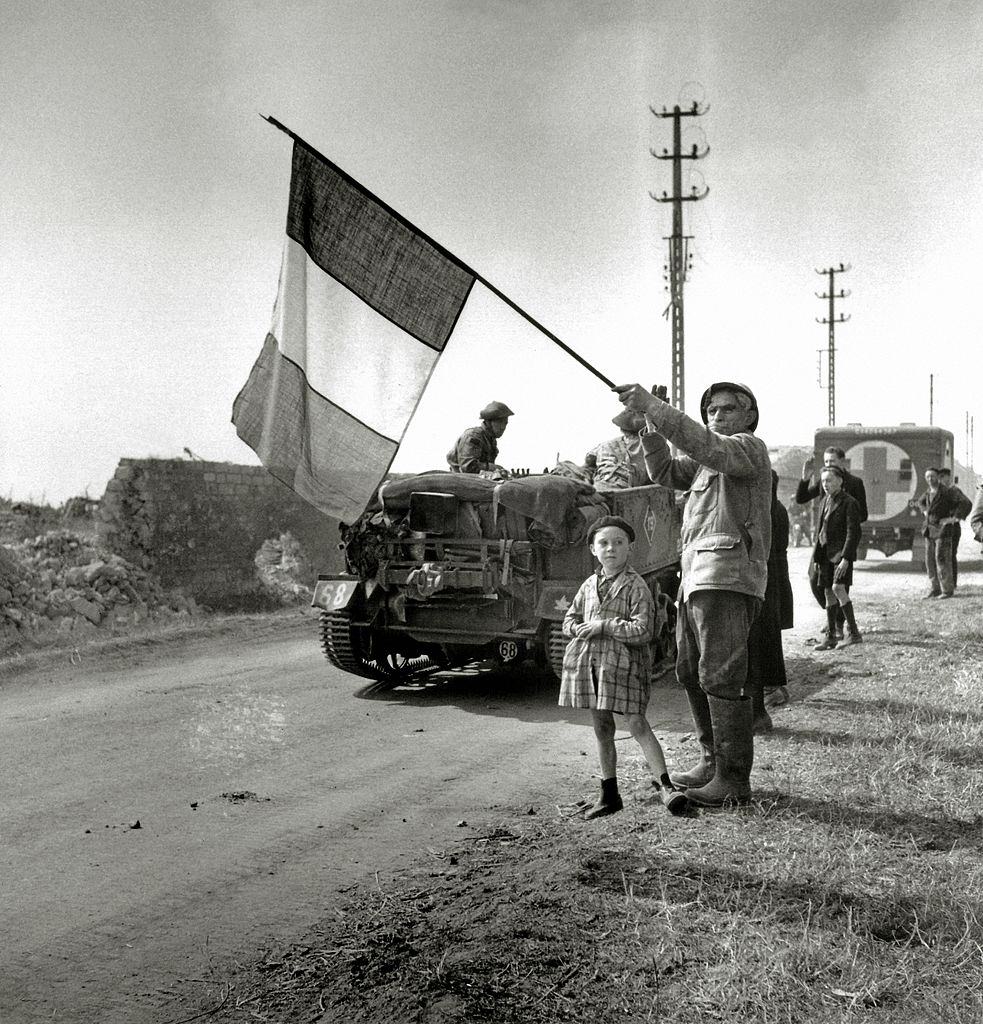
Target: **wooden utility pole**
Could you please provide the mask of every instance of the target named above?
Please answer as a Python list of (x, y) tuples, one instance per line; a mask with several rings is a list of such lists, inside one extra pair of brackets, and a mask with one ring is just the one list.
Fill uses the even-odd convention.
[(669, 243), (668, 274), (672, 320), (672, 372), (671, 405), (683, 410), (685, 403), (683, 287), (690, 264), (690, 260), (687, 243), (691, 237), (683, 234), (682, 203), (703, 199), (709, 190), (706, 186), (701, 194), (694, 185), (686, 196), (682, 191), (682, 161), (702, 159), (709, 151), (708, 145), (701, 152), (695, 143), (687, 153), (682, 153), (681, 134), (681, 118), (700, 116), (709, 109), (695, 101), (685, 110), (678, 105), (669, 110), (664, 107), (659, 111), (650, 106), (650, 110), (658, 118), (673, 118), (673, 152), (665, 148), (660, 152), (649, 150), (656, 159), (673, 161), (673, 190), (671, 196), (664, 191), (660, 195), (650, 192), (650, 197), (659, 203), (673, 203), (672, 232), (667, 239)]
[(934, 374), (930, 374), (929, 387), (929, 424), (930, 426), (934, 424)]
[(835, 426), (835, 324), (849, 321), (849, 315), (837, 317), (835, 313), (835, 299), (847, 297), (850, 293), (841, 289), (838, 294), (835, 290), (835, 280), (834, 275), (848, 271), (852, 267), (841, 262), (838, 267), (829, 267), (815, 272), (828, 278), (827, 293), (816, 293), (816, 297), (828, 300), (828, 314), (826, 318), (816, 318), (816, 322), (829, 325), (828, 336), (828, 353), (827, 364), (828, 382), (827, 386), (828, 396), (828, 426)]

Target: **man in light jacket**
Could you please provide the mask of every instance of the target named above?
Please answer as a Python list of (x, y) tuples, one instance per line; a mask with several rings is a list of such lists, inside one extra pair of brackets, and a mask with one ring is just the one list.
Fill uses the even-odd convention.
[[(616, 388), (625, 407), (645, 413), (648, 425), (641, 438), (650, 480), (688, 493), (683, 512), (676, 673), (687, 694), (701, 751), (701, 760), (690, 772), (672, 777), (694, 803), (711, 807), (750, 800), (750, 773), (753, 761), (752, 705), (747, 688), (748, 633), (765, 595), (771, 536), (772, 468), (765, 443), (753, 434), (759, 420), (756, 399), (748, 386), (731, 382), (717, 382), (704, 392), (700, 405), (703, 426), (636, 384)], [(669, 442), (683, 454), (672, 457)]]
[(970, 514), (969, 521), (970, 528), (976, 540), (983, 546), (983, 483), (979, 483)]

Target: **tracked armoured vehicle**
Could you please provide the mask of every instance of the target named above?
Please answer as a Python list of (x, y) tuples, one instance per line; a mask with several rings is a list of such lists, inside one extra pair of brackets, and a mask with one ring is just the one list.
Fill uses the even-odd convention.
[(618, 514), (631, 523), (637, 536), (630, 562), (651, 587), (658, 613), (653, 661), (658, 666), (674, 653), (674, 602), (678, 581), (680, 519), (672, 490), (655, 485), (598, 493), (587, 483), (551, 474), (523, 477), (498, 483), (475, 476), (436, 472), (388, 480), (380, 489), (378, 499), (355, 524), (341, 527), (346, 573), (319, 576), (312, 603), (320, 612), (321, 643), (328, 662), (349, 673), (392, 686), (416, 677), (478, 661), (506, 663), (531, 660), (559, 674), (566, 641), (561, 632), (562, 619), (582, 581), (595, 569), (585, 538), (589, 525), (602, 515)]

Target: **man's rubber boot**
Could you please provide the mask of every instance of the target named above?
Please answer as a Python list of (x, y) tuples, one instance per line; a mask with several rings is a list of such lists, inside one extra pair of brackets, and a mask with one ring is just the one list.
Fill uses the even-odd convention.
[(701, 749), (700, 761), (685, 773), (670, 773), (670, 778), (673, 785), (681, 790), (702, 786), (712, 780), (715, 770), (712, 719), (706, 694), (700, 689), (693, 691), (686, 689), (694, 725), (695, 734)]
[(726, 700), (710, 696), (708, 700), (712, 718), (716, 769), (713, 779), (705, 786), (686, 790), (685, 794), (691, 802), (699, 806), (718, 807), (730, 804), (746, 804), (751, 798), (750, 776), (753, 760), (753, 711), (750, 699)]
[(602, 779), (602, 792), (599, 798), (585, 813), (585, 819), (589, 820), (620, 812), (623, 808), (623, 802), (618, 790), (616, 777), (609, 779)]

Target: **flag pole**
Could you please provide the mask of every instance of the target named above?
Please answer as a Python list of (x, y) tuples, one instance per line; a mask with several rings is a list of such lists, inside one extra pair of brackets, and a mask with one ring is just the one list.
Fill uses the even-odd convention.
[(615, 391), (615, 386), (612, 381), (565, 343), (480, 274), (451, 253), (353, 178), (336, 164), (325, 157), (308, 143), (273, 117), (266, 115), (259, 115), (266, 121), (284, 133), (334, 170), (394, 216), (445, 256), (466, 272), (535, 328), (596, 377), (610, 389)]

